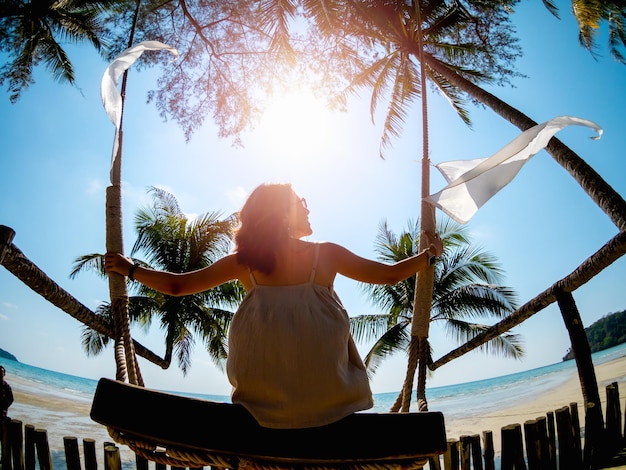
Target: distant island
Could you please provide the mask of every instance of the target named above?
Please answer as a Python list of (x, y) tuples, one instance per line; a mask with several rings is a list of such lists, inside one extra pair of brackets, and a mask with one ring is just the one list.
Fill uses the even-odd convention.
[(4, 358), (5, 359), (13, 360), (14, 361), (19, 362), (16, 357), (12, 354), (0, 348), (0, 359)]
[[(626, 342), (626, 311), (622, 311), (606, 315), (585, 329), (592, 353), (610, 348)], [(563, 362), (575, 358), (570, 348), (563, 358)]]

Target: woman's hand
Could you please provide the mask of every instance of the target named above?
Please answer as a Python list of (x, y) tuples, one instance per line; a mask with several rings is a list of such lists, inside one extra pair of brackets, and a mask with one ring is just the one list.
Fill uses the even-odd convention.
[(113, 272), (118, 273), (124, 276), (127, 276), (133, 264), (132, 260), (129, 259), (118, 253), (110, 252), (105, 253), (105, 269), (108, 273)]
[(431, 255), (437, 257), (441, 256), (443, 253), (443, 242), (439, 235), (435, 233), (427, 232), (423, 231), (422, 234), (426, 239), (428, 246), (428, 250)]

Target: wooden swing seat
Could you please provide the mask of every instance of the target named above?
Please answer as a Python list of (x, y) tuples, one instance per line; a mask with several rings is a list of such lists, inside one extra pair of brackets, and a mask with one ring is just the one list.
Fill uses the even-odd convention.
[(91, 410), (91, 419), (108, 427), (111, 435), (117, 442), (127, 445), (139, 455), (155, 461), (177, 466), (198, 467), (207, 465), (225, 468), (247, 467), (252, 468), (392, 468), (403, 469), (420, 468), (432, 457), (444, 453), (447, 445), (443, 414), (438, 412), (394, 413), (356, 413), (327, 426), (301, 429), (271, 429), (261, 427), (241, 405), (195, 399), (152, 390), (122, 382), (104, 378), (98, 383)]

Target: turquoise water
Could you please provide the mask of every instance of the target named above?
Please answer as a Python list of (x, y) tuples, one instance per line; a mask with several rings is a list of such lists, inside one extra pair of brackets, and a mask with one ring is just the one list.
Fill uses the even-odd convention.
[[(457, 416), (472, 416), (514, 405), (525, 399), (532, 399), (532, 396), (555, 387), (568, 380), (576, 371), (575, 361), (572, 360), (513, 374), (478, 381), (426, 389), (430, 409)], [(19, 376), (45, 388), (46, 392), (78, 400), (91, 400), (96, 388), (97, 381), (40, 368), (22, 363), (4, 359), (0, 363), (6, 368), (8, 377)], [(594, 364), (598, 365), (626, 355), (626, 343), (613, 348), (593, 354)], [(373, 411), (388, 411), (397, 396), (396, 392), (375, 394), (375, 407)], [(184, 393), (183, 395), (218, 401), (230, 401), (228, 396)], [(532, 389), (532, 394), (527, 393)]]

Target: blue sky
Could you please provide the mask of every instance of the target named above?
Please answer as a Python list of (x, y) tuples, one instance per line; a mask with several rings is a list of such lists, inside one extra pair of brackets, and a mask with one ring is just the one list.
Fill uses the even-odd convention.
[[(145, 188), (158, 185), (174, 193), (185, 212), (197, 214), (217, 210), (227, 214), (239, 209), (249, 191), (265, 181), (289, 181), (308, 202), (314, 234), (309, 239), (339, 242), (360, 255), (372, 257), (378, 226), (384, 218), (396, 233), (419, 214), (421, 138), (419, 108), (407, 121), (404, 134), (382, 161), (378, 155), (381, 118), (373, 125), (369, 116), (369, 95), (351, 101), (347, 114), (331, 114), (315, 107), (302, 114), (282, 107), (289, 131), (278, 135), (269, 117), (254, 131), (243, 136), (244, 148), (233, 147), (230, 141), (218, 139), (215, 127), (208, 122), (187, 144), (176, 123), (164, 123), (153, 106), (145, 104), (146, 91), (154, 86), (155, 74), (133, 71), (130, 76), (126, 109), (123, 174), (124, 188), (125, 244), (129, 252), (135, 237), (132, 226), (135, 211), (149, 203)], [(0, 102), (2, 155), (0, 223), (16, 230), (15, 245), (53, 279), (91, 309), (108, 298), (107, 283), (89, 272), (72, 281), (68, 277), (74, 259), (83, 254), (104, 251), (104, 201), (114, 130), (100, 103), (99, 86), (106, 64), (89, 48), (72, 48), (78, 89), (52, 82), (44, 70), (36, 70), (36, 83), (12, 106), (4, 89)], [(601, 141), (590, 140), (593, 131), (579, 126), (557, 134), (622, 195), (626, 195), (626, 131), (622, 112), (626, 107), (626, 67), (610, 59), (603, 36), (599, 40), (602, 56), (596, 60), (577, 43), (577, 29), (568, 2), (560, 1), (561, 21), (552, 16), (538, 0), (522, 3), (514, 17), (525, 54), (517, 66), (528, 78), (515, 80), (515, 88), (494, 88), (494, 93), (540, 123), (563, 114), (593, 120), (605, 129)], [(513, 182), (486, 204), (467, 225), (474, 240), (498, 258), (506, 273), (505, 284), (514, 288), (523, 304), (566, 275), (617, 233), (617, 229), (572, 178), (545, 152), (540, 152), (525, 166)], [(96, 358), (85, 357), (80, 344), (81, 324), (34, 293), (4, 269), (0, 269), (0, 347), (15, 354), (21, 362), (85, 377), (114, 377), (114, 358), (111, 350)], [(513, 330), (523, 336), (527, 356), (519, 362), (474, 352), (437, 370), (429, 383), (433, 386), (476, 380), (560, 362), (570, 343), (557, 306), (552, 305)], [(435, 162), (490, 156), (520, 132), (488, 109), (471, 108), (472, 128), (465, 126), (440, 96), (429, 96), (431, 161)], [(148, 387), (227, 395), (231, 389), (224, 374), (216, 370), (198, 343), (187, 378), (174, 365), (167, 372), (142, 361), (141, 368)], [(586, 327), (608, 313), (626, 309), (626, 259), (621, 259), (573, 294)], [(355, 282), (338, 278), (335, 288), (351, 315), (377, 313)], [(406, 357), (400, 356), (382, 366), (372, 383), (374, 392), (398, 391), (404, 378)], [(430, 335), (436, 359), (458, 345), (435, 323)], [(155, 324), (150, 333), (135, 331), (135, 338), (162, 354), (161, 333)], [(433, 170), (431, 186), (434, 192), (445, 185), (442, 178)]]

